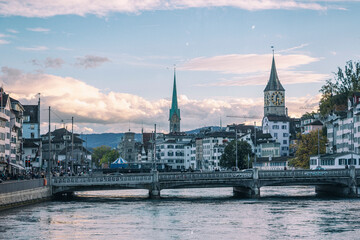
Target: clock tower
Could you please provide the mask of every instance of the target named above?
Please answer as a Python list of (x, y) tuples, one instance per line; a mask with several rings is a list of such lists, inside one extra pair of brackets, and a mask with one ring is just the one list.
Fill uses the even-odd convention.
[(285, 101), (285, 90), (281, 84), (278, 77), (275, 64), (274, 55), (273, 55), (271, 71), (269, 80), (265, 89), (264, 90), (264, 116), (272, 115), (281, 116), (286, 116)]
[(176, 71), (174, 67), (174, 79), (173, 88), (172, 103), (169, 115), (170, 127), (170, 133), (180, 132), (180, 119), (181, 121), (180, 114), (180, 110), (178, 107), (177, 97), (176, 80)]

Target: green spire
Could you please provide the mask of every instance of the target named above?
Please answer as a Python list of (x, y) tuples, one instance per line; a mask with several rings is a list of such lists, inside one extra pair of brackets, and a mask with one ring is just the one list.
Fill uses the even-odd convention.
[(180, 109), (178, 109), (177, 95), (176, 82), (176, 69), (174, 66), (174, 79), (173, 88), (172, 103), (170, 111), (169, 119), (170, 121), (171, 117), (175, 114), (178, 115), (178, 116), (180, 120)]
[(272, 66), (269, 80), (266, 87), (264, 91), (279, 91), (277, 90), (285, 91), (285, 90), (281, 84), (278, 77), (275, 64), (274, 56), (273, 54), (272, 65)]

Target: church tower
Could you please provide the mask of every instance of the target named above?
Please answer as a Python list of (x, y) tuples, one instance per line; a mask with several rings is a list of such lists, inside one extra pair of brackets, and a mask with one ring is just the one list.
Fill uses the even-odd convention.
[(176, 70), (174, 67), (174, 79), (173, 88), (172, 103), (169, 116), (170, 126), (170, 133), (180, 132), (180, 119), (181, 121), (180, 114), (180, 110), (178, 107), (177, 97), (176, 80)]
[(265, 89), (264, 90), (264, 116), (274, 115), (279, 116), (286, 116), (285, 99), (285, 90), (281, 84), (278, 77), (275, 64), (274, 55), (273, 55), (271, 71), (269, 80)]

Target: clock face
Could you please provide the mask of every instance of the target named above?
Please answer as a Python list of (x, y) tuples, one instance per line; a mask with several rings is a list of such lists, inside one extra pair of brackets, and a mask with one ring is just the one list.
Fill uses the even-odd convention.
[(270, 104), (270, 94), (269, 93), (265, 93), (264, 98), (264, 102), (265, 106), (271, 105)]
[(282, 92), (277, 91), (273, 93), (272, 92), (271, 99), (272, 103), (277, 106), (281, 105), (282, 103), (283, 105), (284, 100), (284, 96)]

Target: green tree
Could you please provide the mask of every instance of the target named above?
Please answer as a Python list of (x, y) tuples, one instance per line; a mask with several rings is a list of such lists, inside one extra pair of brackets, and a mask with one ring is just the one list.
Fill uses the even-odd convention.
[(326, 81), (325, 85), (321, 87), (320, 91), (322, 94), (319, 105), (319, 111), (321, 115), (325, 116), (332, 111), (334, 111), (336, 106), (346, 106), (348, 97), (349, 97), (355, 92), (360, 91), (360, 61), (356, 62), (348, 61), (345, 66), (344, 72), (339, 66), (337, 73), (334, 73), (334, 80), (330, 79)]
[(115, 149), (113, 149), (104, 154), (100, 161), (100, 165), (104, 163), (108, 164), (108, 166), (120, 156), (119, 152)]
[[(226, 146), (220, 160), (220, 166), (230, 168), (236, 166), (236, 144), (235, 140), (233, 140)], [(252, 152), (251, 147), (246, 141), (238, 141), (238, 147), (237, 145), (238, 153), (238, 168), (243, 169), (247, 168), (247, 159), (249, 154), (250, 156)]]
[(97, 147), (93, 149), (92, 157), (92, 161), (96, 164), (95, 165), (99, 167), (101, 164), (100, 165), (100, 160), (102, 159), (105, 154), (111, 151), (111, 147), (109, 146), (102, 145), (102, 146)]
[[(295, 156), (295, 158), (291, 159), (289, 165), (296, 167), (307, 169), (309, 168), (309, 164), (310, 156), (313, 155), (317, 155), (318, 153), (318, 132), (316, 131), (312, 131), (308, 134), (299, 134), (298, 139), (299, 137), (297, 149)], [(320, 154), (321, 154), (325, 153), (326, 149), (327, 138), (323, 134), (321, 129), (319, 132)]]

